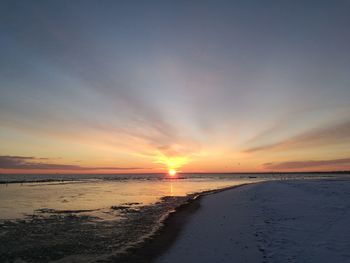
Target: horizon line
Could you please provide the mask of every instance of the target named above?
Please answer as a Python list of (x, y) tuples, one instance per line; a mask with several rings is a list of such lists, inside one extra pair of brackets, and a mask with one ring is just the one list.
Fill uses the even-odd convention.
[[(350, 170), (335, 170), (331, 171), (279, 171), (257, 172), (218, 172), (220, 171), (212, 172), (179, 172), (176, 174), (301, 174), (322, 173), (350, 173)], [(46, 175), (80, 175), (84, 174), (89, 175), (143, 175), (156, 174), (154, 175), (163, 174), (167, 174), (167, 172), (157, 172), (131, 173), (52, 173), (48, 172), (50, 173), (0, 173), (0, 175)]]

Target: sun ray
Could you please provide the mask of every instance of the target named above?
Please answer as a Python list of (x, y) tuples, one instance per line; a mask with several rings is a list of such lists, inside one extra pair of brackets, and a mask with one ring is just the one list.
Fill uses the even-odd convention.
[(171, 176), (175, 176), (178, 171), (178, 169), (189, 162), (189, 158), (185, 156), (173, 156), (169, 157), (164, 155), (165, 154), (160, 154), (155, 162), (156, 163), (162, 164), (166, 166), (168, 173)]

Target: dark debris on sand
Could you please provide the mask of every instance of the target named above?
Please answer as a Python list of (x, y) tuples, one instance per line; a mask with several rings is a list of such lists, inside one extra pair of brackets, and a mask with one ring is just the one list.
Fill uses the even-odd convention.
[[(161, 201), (153, 205), (142, 206), (138, 203), (128, 203), (121, 206), (111, 207), (106, 213), (116, 214), (116, 220), (100, 220), (94, 216), (84, 215), (84, 212), (90, 212), (92, 210), (64, 210), (42, 209), (35, 214), (26, 217), (22, 220), (0, 222), (0, 262), (14, 262), (17, 260), (23, 260), (27, 262), (34, 263), (46, 262), (61, 259), (70, 256), (78, 255), (76, 262), (83, 262), (87, 259), (98, 262), (106, 262), (118, 260), (118, 252), (122, 252), (136, 245), (146, 238), (160, 226), (160, 219), (181, 204), (187, 201), (191, 197), (164, 197)], [(79, 255), (84, 255), (84, 260), (79, 260)]]

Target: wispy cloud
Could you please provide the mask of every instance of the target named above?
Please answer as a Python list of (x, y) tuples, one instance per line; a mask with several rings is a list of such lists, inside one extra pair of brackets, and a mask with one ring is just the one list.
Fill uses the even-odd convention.
[(299, 161), (289, 162), (271, 163), (267, 163), (263, 164), (264, 168), (269, 169), (279, 169), (283, 170), (296, 169), (301, 169), (317, 167), (324, 166), (332, 166), (330, 167), (345, 165), (350, 165), (350, 158), (345, 158), (343, 159), (322, 160), (315, 160)]
[(57, 169), (62, 170), (129, 170), (144, 169), (139, 167), (85, 167), (76, 165), (62, 164), (57, 164), (42, 162), (44, 160), (48, 160), (48, 158), (41, 158), (22, 156), (0, 156), (0, 169), (28, 169), (49, 170), (53, 170)]
[(324, 145), (342, 142), (346, 140), (350, 139), (350, 120), (339, 124), (320, 128), (312, 130), (278, 142), (259, 146), (249, 148), (244, 151), (250, 153), (263, 151), (276, 150), (282, 150), (310, 146)]
[[(249, 156), (241, 151), (260, 154), (259, 158), (249, 160), (250, 169), (268, 160), (261, 153), (313, 146), (326, 145), (327, 156), (342, 157), (337, 146), (344, 140), (341, 151), (350, 144), (350, 121), (343, 126), (297, 135), (300, 131), (340, 118), (339, 108), (348, 108), (350, 54), (348, 50), (348, 29), (343, 21), (349, 21), (346, 1), (325, 1), (297, 19), (304, 22), (299, 34), (295, 34), (295, 16), (283, 17), (284, 31), (280, 27), (281, 14), (303, 9), (300, 4), (268, 8), (264, 5), (251, 6), (242, 1), (203, 1), (200, 9), (195, 1), (186, 1), (186, 5), (177, 2), (136, 5), (130, 1), (111, 1), (103, 5), (91, 1), (82, 8), (78, 1), (67, 6), (59, 1), (47, 3), (32, 1), (20, 4), (15, 1), (7, 1), (0, 7), (1, 27), (0, 56), (0, 148), (1, 167), (56, 169), (92, 170), (105, 159), (120, 158), (129, 166), (140, 166), (180, 159), (189, 160), (187, 167), (203, 166), (218, 169), (226, 166), (227, 159)], [(63, 158), (59, 160), (46, 160), (32, 157), (6, 156), (14, 152), (21, 155), (42, 153), (43, 146)], [(107, 167), (105, 169), (124, 170), (137, 168)], [(326, 22), (321, 14), (331, 17)], [(81, 164), (70, 160), (84, 160)], [(88, 162), (92, 167), (82, 167)], [(316, 49), (312, 43), (320, 43)]]

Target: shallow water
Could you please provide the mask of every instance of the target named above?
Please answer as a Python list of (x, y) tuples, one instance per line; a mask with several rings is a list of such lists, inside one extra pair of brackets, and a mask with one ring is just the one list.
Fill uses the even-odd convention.
[(0, 243), (0, 262), (13, 262), (16, 258), (30, 262), (46, 262), (54, 260), (62, 260), (74, 258), (75, 262), (105, 260), (126, 248), (139, 242), (159, 228), (163, 218), (177, 207), (191, 199), (198, 193), (257, 181), (292, 178), (310, 178), (329, 177), (329, 175), (281, 175), (273, 174), (269, 175), (223, 174), (182, 174), (172, 178), (160, 174), (146, 175), (4, 175), (0, 175)]
[(165, 177), (161, 178), (153, 176), (146, 177), (133, 177), (128, 180), (123, 178), (111, 179), (112, 178), (95, 180), (87, 179), (81, 179), (77, 181), (26, 183), (20, 183), (4, 184), (0, 185), (0, 220), (9, 219), (19, 219), (31, 214), (42, 213), (45, 211), (72, 211), (81, 212), (86, 215), (93, 215), (99, 217), (101, 220), (112, 219), (108, 214), (104, 212), (114, 206), (119, 206), (131, 203), (135, 206), (141, 206), (150, 205), (157, 202), (164, 196), (185, 196), (192, 193), (221, 188), (258, 180), (256, 179), (232, 178), (226, 178), (218, 176), (217, 178), (207, 177), (183, 177), (171, 179)]

